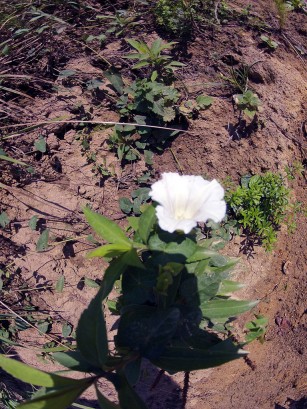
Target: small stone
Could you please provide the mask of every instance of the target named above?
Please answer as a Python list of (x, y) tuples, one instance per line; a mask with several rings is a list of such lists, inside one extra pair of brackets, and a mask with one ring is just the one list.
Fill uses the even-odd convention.
[(47, 140), (47, 144), (50, 150), (58, 150), (59, 146), (60, 146), (59, 141), (55, 134), (53, 133), (52, 133), (48, 135)]
[(78, 188), (78, 192), (81, 196), (82, 195), (86, 194), (86, 188), (83, 186), (79, 186)]

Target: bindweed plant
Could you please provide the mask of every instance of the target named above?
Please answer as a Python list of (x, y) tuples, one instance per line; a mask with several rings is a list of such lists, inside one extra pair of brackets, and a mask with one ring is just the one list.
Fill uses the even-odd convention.
[(238, 109), (245, 114), (248, 118), (253, 119), (257, 113), (262, 111), (261, 102), (257, 95), (250, 90), (247, 90), (242, 94), (233, 95), (234, 101)]
[[(154, 151), (162, 151), (169, 140), (180, 132), (179, 124), (183, 117), (194, 116), (198, 114), (201, 110), (207, 109), (212, 105), (213, 101), (211, 97), (204, 95), (199, 95), (195, 101), (189, 100), (180, 102), (181, 95), (178, 89), (172, 85), (167, 85), (161, 80), (159, 80), (157, 71), (153, 71), (149, 78), (139, 78), (132, 82), (129, 86), (125, 86), (122, 75), (113, 67), (103, 73), (110, 82), (110, 87), (119, 96), (115, 106), (121, 117), (121, 122), (128, 122), (137, 123), (141, 125), (150, 125), (146, 127), (137, 128), (133, 125), (116, 125), (113, 132), (109, 138), (108, 142), (111, 148), (117, 151), (117, 155), (120, 160), (133, 161), (140, 159), (142, 152), (146, 164), (152, 165), (152, 156)], [(163, 127), (172, 127), (174, 130), (166, 129), (155, 129), (150, 126), (153, 125)]]
[[(174, 120), (178, 116), (177, 103), (179, 101), (180, 95), (176, 88), (166, 85), (162, 82), (157, 81), (156, 71), (152, 74), (150, 78), (138, 79), (133, 82), (130, 86), (125, 86), (121, 76), (115, 69), (110, 69), (104, 73), (114, 90), (118, 95), (118, 99), (116, 104), (116, 108), (121, 115), (121, 119), (125, 122), (130, 121), (145, 125), (153, 125), (164, 126)], [(118, 158), (124, 160), (134, 161), (141, 157), (140, 152), (147, 153), (145, 160), (150, 159), (150, 152), (154, 149), (162, 149), (165, 144), (178, 131), (160, 130), (158, 131), (152, 128), (143, 127), (139, 129), (132, 125), (117, 125), (109, 139), (109, 143), (112, 148), (116, 149)]]
[[(53, 353), (54, 359), (66, 367), (68, 371), (77, 371), (88, 374), (85, 378), (77, 379), (42, 372), (0, 355), (0, 366), (12, 375), (27, 382), (43, 387), (30, 401), (20, 406), (26, 408), (63, 409), (68, 406), (91, 385), (95, 387), (100, 408), (147, 409), (145, 405), (133, 387), (139, 379), (143, 360), (171, 374), (181, 371), (191, 371), (215, 367), (235, 359), (246, 356), (247, 352), (242, 350), (231, 338), (221, 340), (213, 329), (214, 325), (225, 324), (231, 319), (255, 306), (258, 301), (244, 301), (230, 298), (230, 294), (243, 286), (229, 279), (228, 275), (238, 260), (226, 258), (211, 248), (211, 244), (197, 227), (197, 222), (205, 222), (209, 219), (218, 222), (225, 216), (226, 208), (223, 189), (217, 181), (208, 182), (199, 176), (182, 176), (172, 173), (164, 173), (161, 180), (153, 184), (149, 195), (155, 202), (147, 206), (140, 217), (129, 217), (131, 233), (129, 237), (116, 223), (86, 207), (83, 212), (89, 224), (106, 244), (91, 251), (87, 257), (106, 257), (110, 263), (104, 274), (99, 291), (80, 318), (76, 332), (77, 349), (66, 352)], [(108, 334), (105, 319), (104, 306), (117, 280), (121, 281), (121, 292), (112, 310), (119, 315), (117, 333), (112, 340)], [(99, 390), (99, 381), (102, 377), (117, 389), (119, 405), (113, 403)]]

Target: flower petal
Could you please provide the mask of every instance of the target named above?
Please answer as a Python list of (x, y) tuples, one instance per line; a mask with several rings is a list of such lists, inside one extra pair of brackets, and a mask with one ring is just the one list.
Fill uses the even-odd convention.
[(156, 210), (156, 214), (158, 219), (159, 225), (161, 229), (170, 232), (168, 233), (172, 233), (177, 230), (181, 230), (182, 231), (186, 234), (188, 234), (197, 224), (195, 220), (177, 220), (167, 213), (164, 207), (160, 206), (157, 206)]
[(220, 222), (224, 217), (226, 213), (226, 204), (223, 199), (224, 195), (224, 190), (220, 184), (214, 179), (209, 185), (206, 190), (202, 199), (202, 203), (195, 217), (195, 220), (205, 222), (209, 219), (211, 219), (216, 222)]
[(224, 195), (224, 190), (220, 184), (215, 180), (211, 181), (204, 180), (201, 176), (185, 175), (180, 175), (176, 173), (163, 173), (160, 181), (156, 182), (152, 185), (150, 194), (151, 198), (160, 204), (156, 210), (159, 224), (162, 229), (172, 233), (176, 230), (183, 230), (186, 234), (190, 232), (192, 228), (196, 226), (198, 222), (206, 222), (209, 218), (217, 222), (222, 220), (226, 212), (226, 204), (223, 199)]

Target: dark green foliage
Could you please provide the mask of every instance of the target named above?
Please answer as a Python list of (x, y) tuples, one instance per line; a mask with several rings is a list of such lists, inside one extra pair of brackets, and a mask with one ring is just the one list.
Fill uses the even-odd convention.
[[(136, 123), (143, 125), (152, 125), (164, 127), (178, 116), (177, 102), (180, 96), (178, 92), (174, 87), (166, 85), (153, 79), (155, 76), (150, 79), (138, 79), (132, 83), (129, 87), (124, 87), (123, 82), (120, 75), (114, 71), (111, 76), (108, 71), (107, 76), (115, 90), (119, 93), (119, 98), (115, 106), (125, 122), (129, 117), (129, 122)], [(172, 131), (147, 127), (137, 127), (130, 125), (125, 126), (121, 125), (115, 127), (113, 134), (109, 137), (109, 143), (112, 148), (116, 148), (119, 159), (122, 160), (134, 161), (140, 158), (140, 151), (145, 154), (146, 162), (150, 164), (152, 159), (150, 154), (151, 150), (158, 149), (162, 149), (168, 139), (174, 135), (177, 131)]]
[[(150, 204), (138, 218), (129, 218), (135, 234), (128, 240), (120, 228), (111, 221), (87, 208), (83, 209), (87, 220), (99, 235), (109, 243), (91, 252), (91, 256), (98, 255), (112, 257), (97, 294), (82, 314), (76, 331), (77, 349), (66, 353), (56, 352), (52, 357), (68, 369), (95, 375), (81, 380), (75, 380), (41, 372), (12, 360), (0, 358), (0, 366), (15, 376), (43, 387), (31, 400), (22, 405), (26, 408), (65, 408), (89, 386), (95, 384), (98, 402), (101, 408), (124, 409), (132, 408), (147, 409), (145, 405), (132, 386), (139, 378), (142, 358), (146, 358), (161, 369), (171, 372), (196, 370), (214, 367), (246, 355), (230, 338), (223, 341), (206, 327), (217, 323), (223, 328), (230, 319), (256, 306), (257, 301), (243, 301), (230, 299), (230, 293), (241, 288), (239, 283), (227, 280), (228, 274), (237, 261), (222, 256), (210, 247), (211, 242), (203, 239), (198, 241), (195, 231), (187, 235), (177, 232), (171, 234), (158, 228), (154, 207)], [(117, 280), (121, 280), (121, 289), (118, 299), (111, 303), (111, 309), (120, 316), (115, 340), (115, 350), (109, 351), (107, 330), (105, 322), (103, 305)], [(119, 406), (114, 404), (101, 394), (96, 383), (99, 378), (104, 378), (113, 384), (118, 394)], [(66, 325), (63, 330), (69, 334), (73, 328)], [(112, 246), (112, 256), (109, 250)]]
[(212, 13), (213, 9), (213, 1), (189, 0), (158, 0), (154, 10), (157, 24), (166, 31), (178, 37), (190, 36), (193, 30), (194, 22), (195, 20), (199, 20), (201, 13)]

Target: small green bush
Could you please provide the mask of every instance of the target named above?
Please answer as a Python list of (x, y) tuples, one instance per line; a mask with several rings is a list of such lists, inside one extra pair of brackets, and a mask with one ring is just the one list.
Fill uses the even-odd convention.
[(231, 215), (242, 225), (244, 234), (246, 234), (247, 238), (254, 241), (259, 241), (267, 250), (271, 250), (277, 239), (276, 233), (280, 225), (285, 218), (289, 205), (289, 198), (290, 190), (285, 187), (283, 179), (281, 175), (268, 172), (263, 175), (246, 176), (241, 179), (241, 185), (235, 191), (228, 193), (226, 200), (230, 208)]
[(198, 10), (202, 4), (202, 2), (198, 0), (159, 0), (156, 5), (154, 11), (156, 18), (157, 24), (170, 33), (175, 35), (180, 36), (191, 34), (193, 24), (193, 20), (196, 18)]

